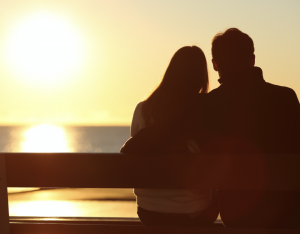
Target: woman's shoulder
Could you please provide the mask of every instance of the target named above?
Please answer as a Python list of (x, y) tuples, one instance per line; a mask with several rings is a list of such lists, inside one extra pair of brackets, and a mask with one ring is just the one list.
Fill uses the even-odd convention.
[(141, 109), (141, 108), (143, 105), (145, 101), (142, 101), (137, 104), (136, 109)]
[(140, 129), (144, 127), (145, 123), (145, 122), (142, 115), (142, 107), (144, 102), (139, 102), (141, 103), (138, 103), (134, 111), (131, 127), (131, 136), (135, 135)]
[(143, 103), (144, 105), (144, 101), (143, 101), (141, 102), (140, 102), (136, 105), (134, 113), (137, 115), (138, 113), (138, 115), (141, 114)]

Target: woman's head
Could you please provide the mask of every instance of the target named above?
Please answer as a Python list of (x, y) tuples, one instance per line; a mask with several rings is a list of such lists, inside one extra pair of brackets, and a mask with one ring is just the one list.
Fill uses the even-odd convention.
[(188, 101), (199, 93), (207, 93), (209, 84), (206, 58), (202, 50), (196, 46), (187, 46), (179, 49), (173, 56), (168, 66), (161, 82), (154, 92), (146, 99), (142, 109), (142, 113), (147, 125), (151, 124), (150, 122), (154, 123), (166, 120), (179, 110), (186, 105)]
[(170, 92), (175, 92), (179, 95), (185, 93), (185, 95), (190, 95), (193, 93), (206, 93), (208, 90), (208, 78), (207, 65), (205, 56), (203, 52), (199, 47), (195, 46), (186, 46), (179, 49), (173, 56), (167, 68), (159, 87), (169, 91)]

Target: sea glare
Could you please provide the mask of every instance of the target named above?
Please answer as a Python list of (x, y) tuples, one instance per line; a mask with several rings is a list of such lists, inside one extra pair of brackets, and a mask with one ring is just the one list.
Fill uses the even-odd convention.
[[(8, 188), (9, 196), (9, 208), (10, 216), (19, 216), (76, 217), (137, 217), (135, 197), (131, 189), (98, 189), (78, 188), (71, 189), (67, 188), (53, 189), (27, 188)], [(0, 152), (104, 152), (119, 152), (120, 148), (129, 137), (131, 129), (127, 126), (121, 127), (118, 126), (106, 127), (83, 127), (61, 126), (46, 124), (31, 126), (4, 126), (0, 127)]]
[[(108, 153), (119, 152), (120, 148), (129, 137), (130, 135), (130, 127), (128, 126), (84, 126), (60, 126), (48, 124), (39, 124), (41, 125), (27, 126), (0, 126), (0, 152), (30, 152), (30, 150), (36, 152), (39, 148), (39, 144), (44, 146), (40, 151), (57, 152), (99, 152)], [(26, 145), (32, 145), (31, 148), (26, 150)]]

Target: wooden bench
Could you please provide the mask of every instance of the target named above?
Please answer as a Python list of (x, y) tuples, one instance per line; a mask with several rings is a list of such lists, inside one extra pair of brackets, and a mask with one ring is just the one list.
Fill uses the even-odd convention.
[(224, 228), (220, 222), (211, 227), (146, 227), (141, 224), (138, 219), (114, 218), (61, 218), (47, 219), (35, 217), (28, 218), (22, 217), (8, 217), (8, 206), (7, 187), (57, 187), (90, 188), (180, 188), (217, 189), (300, 190), (300, 159), (298, 155), (208, 155), (191, 156), (173, 155), (135, 155), (88, 153), (1, 153), (0, 158), (0, 234), (31, 234), (90, 233), (132, 233), (217, 233), (299, 233), (300, 230), (264, 229), (240, 229)]

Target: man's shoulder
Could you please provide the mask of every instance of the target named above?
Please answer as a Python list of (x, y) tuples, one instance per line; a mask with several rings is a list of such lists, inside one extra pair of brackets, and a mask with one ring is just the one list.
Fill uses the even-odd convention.
[(217, 94), (222, 90), (221, 87), (221, 86), (218, 87), (212, 90), (207, 94), (210, 96), (212, 96)]
[(294, 90), (291, 88), (284, 86), (277, 85), (270, 83), (266, 82), (265, 84), (266, 92), (270, 94), (277, 95), (279, 95), (279, 97), (286, 96), (293, 97), (297, 97), (297, 96)]
[(220, 86), (210, 91), (207, 95), (206, 99), (210, 101), (209, 102), (212, 100), (216, 100), (215, 99), (217, 100), (223, 96), (225, 95), (225, 97), (228, 93), (228, 90), (224, 89), (224, 88), (221, 84)]
[[(277, 85), (270, 83), (266, 82), (265, 81), (263, 86), (260, 86), (266, 94), (270, 94), (283, 95), (296, 95), (295, 91), (291, 88), (284, 86)], [(224, 88), (223, 90), (222, 84), (221, 86), (210, 91), (208, 96), (211, 98), (211, 97), (218, 96), (222, 93), (225, 92), (225, 93), (229, 91)], [(256, 91), (254, 90), (253, 90), (254, 92)]]
[(282, 86), (266, 82), (265, 83), (266, 87), (272, 89), (277, 90), (275, 91), (290, 92), (294, 92), (293, 89), (285, 86)]
[(201, 93), (197, 94), (195, 98), (191, 99), (192, 100), (187, 103), (193, 106), (194, 105), (198, 105), (206, 102), (208, 94), (206, 93)]

